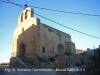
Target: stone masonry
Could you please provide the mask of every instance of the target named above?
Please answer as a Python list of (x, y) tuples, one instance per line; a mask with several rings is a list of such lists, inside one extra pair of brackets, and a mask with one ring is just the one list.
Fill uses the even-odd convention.
[(64, 51), (69, 52), (73, 52), (71, 53), (75, 54), (75, 45), (71, 40), (71, 36), (68, 34), (58, 30), (43, 23), (41, 23), (40, 19), (35, 17), (34, 16), (34, 10), (32, 8), (28, 7), (19, 15), (18, 20), (18, 24), (14, 31), (13, 40), (12, 55), (12, 57), (27, 57), (29, 60), (34, 61), (38, 63), (38, 59), (35, 57), (41, 57), (46, 56), (51, 57), (56, 55), (57, 54), (58, 54), (57, 46), (60, 42), (59, 37), (59, 32), (61, 35), (61, 42), (64, 46)]

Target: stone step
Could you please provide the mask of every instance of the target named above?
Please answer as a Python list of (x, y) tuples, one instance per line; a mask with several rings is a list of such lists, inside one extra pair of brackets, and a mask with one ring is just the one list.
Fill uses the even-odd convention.
[(33, 68), (35, 66), (33, 65), (28, 61), (30, 60), (26, 60), (28, 59), (24, 57), (20, 57), (21, 61), (27, 66), (30, 68)]

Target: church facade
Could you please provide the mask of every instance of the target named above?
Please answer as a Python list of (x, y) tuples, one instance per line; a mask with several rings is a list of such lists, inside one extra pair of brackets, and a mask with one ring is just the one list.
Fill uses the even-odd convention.
[(75, 42), (74, 44), (71, 40), (71, 35), (68, 34), (54, 28), (47, 25), (43, 23), (40, 22), (42, 21), (38, 18), (34, 17), (34, 10), (32, 8), (28, 7), (27, 7), (20, 15), (18, 18), (18, 24), (14, 31), (13, 40), (12, 54), (12, 58), (15, 57), (26, 57), (30, 60), (33, 61), (31, 60), (37, 61), (36, 57), (38, 56), (39, 57), (43, 57), (45, 56), (50, 57), (54, 56), (58, 54), (57, 47), (59, 43), (63, 44), (64, 46), (64, 51), (67, 52), (74, 54), (75, 54), (76, 50), (75, 52)]

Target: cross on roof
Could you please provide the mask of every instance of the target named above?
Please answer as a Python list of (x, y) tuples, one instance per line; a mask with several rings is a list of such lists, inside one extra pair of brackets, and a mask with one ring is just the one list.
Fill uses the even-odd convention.
[(26, 9), (28, 6), (26, 1), (26, 4), (24, 5)]

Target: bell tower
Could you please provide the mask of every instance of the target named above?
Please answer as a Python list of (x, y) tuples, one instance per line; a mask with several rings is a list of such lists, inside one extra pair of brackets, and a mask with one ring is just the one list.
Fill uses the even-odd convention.
[(32, 8), (28, 7), (26, 7), (23, 12), (22, 12), (18, 18), (18, 25), (20, 25), (24, 22), (28, 20), (33, 17), (34, 17), (34, 10)]

